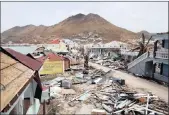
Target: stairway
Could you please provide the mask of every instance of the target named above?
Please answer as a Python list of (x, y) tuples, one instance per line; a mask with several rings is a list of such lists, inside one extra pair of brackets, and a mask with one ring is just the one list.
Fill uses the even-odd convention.
[(148, 52), (147, 52), (143, 54), (137, 58), (133, 61), (131, 62), (127, 65), (129, 70), (131, 68), (143, 60), (149, 57)]
[(137, 58), (133, 61), (131, 62), (127, 65), (128, 67), (128, 71), (135, 74), (142, 76), (145, 74), (145, 63), (150, 60), (149, 56), (149, 52), (147, 52), (143, 54)]

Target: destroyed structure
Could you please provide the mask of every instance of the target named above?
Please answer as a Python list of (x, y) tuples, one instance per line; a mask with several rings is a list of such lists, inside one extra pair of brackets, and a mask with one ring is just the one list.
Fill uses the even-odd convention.
[(41, 63), (22, 54), (10, 49), (6, 49), (0, 48), (1, 54), (1, 114), (37, 114), (39, 110), (42, 91), (42, 87), (40, 78), (39, 77), (38, 71), (42, 65)]
[(153, 50), (147, 52), (143, 54), (139, 57), (135, 59), (135, 60), (128, 64), (128, 71), (138, 76), (143, 76), (147, 77), (160, 81), (167, 83), (168, 83), (168, 66), (169, 68), (168, 61), (168, 48), (169, 50), (168, 44), (169, 40), (168, 39), (168, 33), (161, 33), (163, 34), (158, 34), (153, 36), (154, 41), (155, 39), (154, 46)]
[[(125, 43), (113, 42), (105, 45), (100, 43), (89, 47), (78, 46), (73, 43), (69, 46), (66, 42), (56, 39), (48, 44), (39, 44), (37, 49), (24, 55), (19, 53), (19, 57), (17, 52), (13, 53), (15, 51), (8, 49), (1, 49), (1, 58), (5, 55), (15, 62), (5, 62), (6, 59), (2, 58), (1, 65), (2, 71), (10, 68), (11, 66), (18, 71), (20, 71), (20, 75), (16, 72), (19, 77), (12, 78), (10, 74), (9, 82), (18, 84), (17, 87), (13, 87), (8, 83), (1, 83), (1, 98), (4, 94), (3, 100), (4, 98), (3, 108), (1, 108), (1, 113), (12, 113), (13, 109), (18, 111), (14, 113), (39, 114), (106, 114), (137, 115), (168, 114), (168, 103), (150, 91), (144, 91), (140, 92), (140, 90), (128, 86), (127, 82), (120, 74), (114, 73), (118, 71), (123, 71), (127, 73), (127, 68), (130, 72), (137, 73), (136, 67), (138, 63), (144, 64), (145, 59), (142, 60), (142, 56), (135, 59), (138, 52), (131, 53), (130, 49)], [(151, 63), (147, 62), (149, 66), (158, 62), (153, 59), (160, 56), (156, 53), (154, 53)], [(8, 88), (15, 89), (12, 96), (4, 97), (12, 92)], [(5, 73), (1, 72), (1, 75), (4, 79), (9, 77)], [(166, 70), (163, 68), (160, 72), (161, 75), (166, 74)], [(163, 47), (168, 47), (167, 43), (163, 39)], [(24, 82), (18, 81), (18, 79), (24, 79)], [(18, 108), (19, 104), (24, 107)], [(4, 63), (10, 64), (10, 67)], [(148, 66), (144, 66), (148, 70)], [(155, 46), (155, 51), (158, 51)], [(166, 66), (163, 62), (163, 67)], [(21, 59), (27, 60), (25, 62)], [(132, 68), (131, 72), (129, 66)], [(143, 72), (143, 73), (150, 74), (150, 73)], [(25, 58), (19, 58), (23, 56)], [(20, 64), (17, 66), (14, 64)], [(23, 101), (25, 105), (22, 105)], [(5, 109), (7, 105), (8, 109)], [(27, 75), (27, 71), (29, 71)]]
[(125, 84), (125, 80), (112, 76), (112, 71), (105, 71), (94, 69), (90, 67), (88, 74), (83, 74), (83, 67), (79, 65), (79, 69), (72, 69), (72, 71), (67, 74), (65, 74), (52, 80), (43, 83), (44, 89), (44, 94), (46, 95), (44, 99), (47, 103), (50, 99), (50, 104), (46, 106), (46, 113), (54, 114), (52, 113), (61, 114), (126, 114), (124, 115), (133, 114), (137, 115), (142, 114), (167, 114), (168, 110), (168, 105), (150, 92), (148, 93), (139, 93), (135, 90), (130, 88)]

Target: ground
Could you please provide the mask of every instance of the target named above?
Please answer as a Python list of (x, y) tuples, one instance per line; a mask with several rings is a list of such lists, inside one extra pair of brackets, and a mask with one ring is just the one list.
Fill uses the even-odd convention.
[(133, 88), (137, 90), (139, 92), (151, 92), (156, 95), (160, 98), (166, 102), (168, 102), (168, 87), (166, 87), (164, 86), (151, 81), (148, 81), (148, 80), (137, 77), (134, 76), (124, 72), (118, 70), (114, 70), (107, 67), (106, 67), (93, 63), (90, 62), (89, 65), (95, 67), (97, 69), (101, 69), (105, 71), (112, 70), (112, 76), (119, 78), (125, 79), (126, 84), (131, 88)]
[[(126, 85), (121, 86), (121, 85), (113, 85), (114, 89), (118, 90), (123, 87), (123, 90), (130, 92), (137, 91), (139, 93), (151, 92), (166, 102), (168, 102), (168, 88), (162, 85), (160, 85), (151, 81), (149, 81), (141, 78), (143, 78), (135, 77), (123, 71), (115, 70), (94, 63), (89, 63), (90, 66), (94, 67), (95, 69), (92, 70), (92, 68), (89, 69), (89, 76), (87, 74), (85, 78), (87, 78), (90, 77), (90, 75), (95, 75), (93, 73), (95, 73), (102, 76), (102, 78), (106, 78), (102, 80), (106, 80), (104, 81), (104, 84), (93, 84), (91, 85), (91, 82), (81, 83), (72, 85), (71, 89), (64, 89), (63, 87), (60, 93), (60, 95), (56, 96), (56, 98), (51, 100), (49, 105), (46, 105), (46, 113), (50, 114), (57, 113), (57, 114), (91, 114), (91, 113), (93, 109), (97, 108), (97, 109), (103, 109), (101, 103), (105, 101), (103, 101), (100, 103), (100, 101), (98, 101), (101, 98), (101, 99), (105, 99), (107, 96), (99, 95), (101, 92), (99, 93), (99, 91), (105, 87), (105, 85), (108, 85), (109, 86), (109, 82), (107, 82), (107, 78), (114, 77), (125, 79)], [(66, 79), (77, 79), (75, 76), (77, 75), (75, 73), (82, 72), (82, 70), (78, 70), (78, 71), (69, 71), (69, 72), (65, 72), (64, 74), (60, 74), (58, 75), (59, 77), (64, 76)], [(96, 92), (99, 94), (97, 96), (99, 99), (95, 99), (95, 96), (92, 92), (91, 95), (89, 98), (82, 100), (74, 100), (74, 99), (79, 99), (80, 96), (85, 95), (84, 92), (89, 91), (97, 93)], [(165, 104), (162, 101), (161, 104), (160, 103), (159, 99), (157, 103), (156, 106), (159, 104), (160, 104), (160, 107), (162, 107), (163, 109), (166, 109), (166, 107)], [(44, 80), (49, 80), (49, 78), (52, 79), (52, 77), (57, 75), (53, 75), (53, 76), (46, 76), (43, 78)], [(99, 69), (103, 70), (101, 73), (106, 73), (106, 77), (98, 72), (98, 71), (100, 71)], [(108, 89), (104, 89), (104, 93), (109, 92), (109, 89), (113, 89), (108, 87)], [(43, 113), (42, 105), (39, 114)], [(111, 72), (108, 72), (107, 74), (106, 71), (108, 71), (111, 70)], [(96, 68), (98, 71), (95, 71)], [(74, 80), (71, 82), (74, 83)], [(72, 93), (72, 89), (74, 93)], [(111, 103), (111, 101), (108, 102)], [(112, 84), (111, 82), (110, 84)], [(72, 101), (73, 99), (74, 101)], [(112, 91), (111, 94), (112, 94)]]

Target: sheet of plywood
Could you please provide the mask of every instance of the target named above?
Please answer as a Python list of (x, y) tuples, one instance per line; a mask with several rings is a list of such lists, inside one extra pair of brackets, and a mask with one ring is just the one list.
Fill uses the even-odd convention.
[(14, 97), (21, 89), (29, 80), (30, 78), (29, 79), (30, 74), (32, 76), (34, 73), (34, 71), (33, 71), (29, 69), (29, 70), (22, 74), (21, 76), (16, 79), (6, 87), (5, 86), (5, 90), (2, 90), (1, 93), (1, 111), (7, 106)]

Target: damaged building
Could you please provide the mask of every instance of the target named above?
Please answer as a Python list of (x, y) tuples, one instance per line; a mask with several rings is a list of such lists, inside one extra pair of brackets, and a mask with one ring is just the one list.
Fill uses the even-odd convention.
[(40, 80), (38, 71), (42, 65), (41, 63), (37, 61), (11, 49), (6, 49), (0, 48), (1, 64), (1, 110), (1, 114), (37, 114), (39, 110), (42, 91), (41, 80)]
[(148, 77), (155, 80), (160, 81), (167, 83), (168, 83), (168, 50), (169, 49), (168, 44), (169, 40), (168, 39), (168, 33), (160, 33), (162, 34), (157, 34), (153, 36), (154, 41), (155, 39), (154, 46), (154, 47), (152, 51), (149, 51), (143, 54), (130, 63), (128, 65), (128, 71), (134, 74), (139, 76), (143, 76)]

